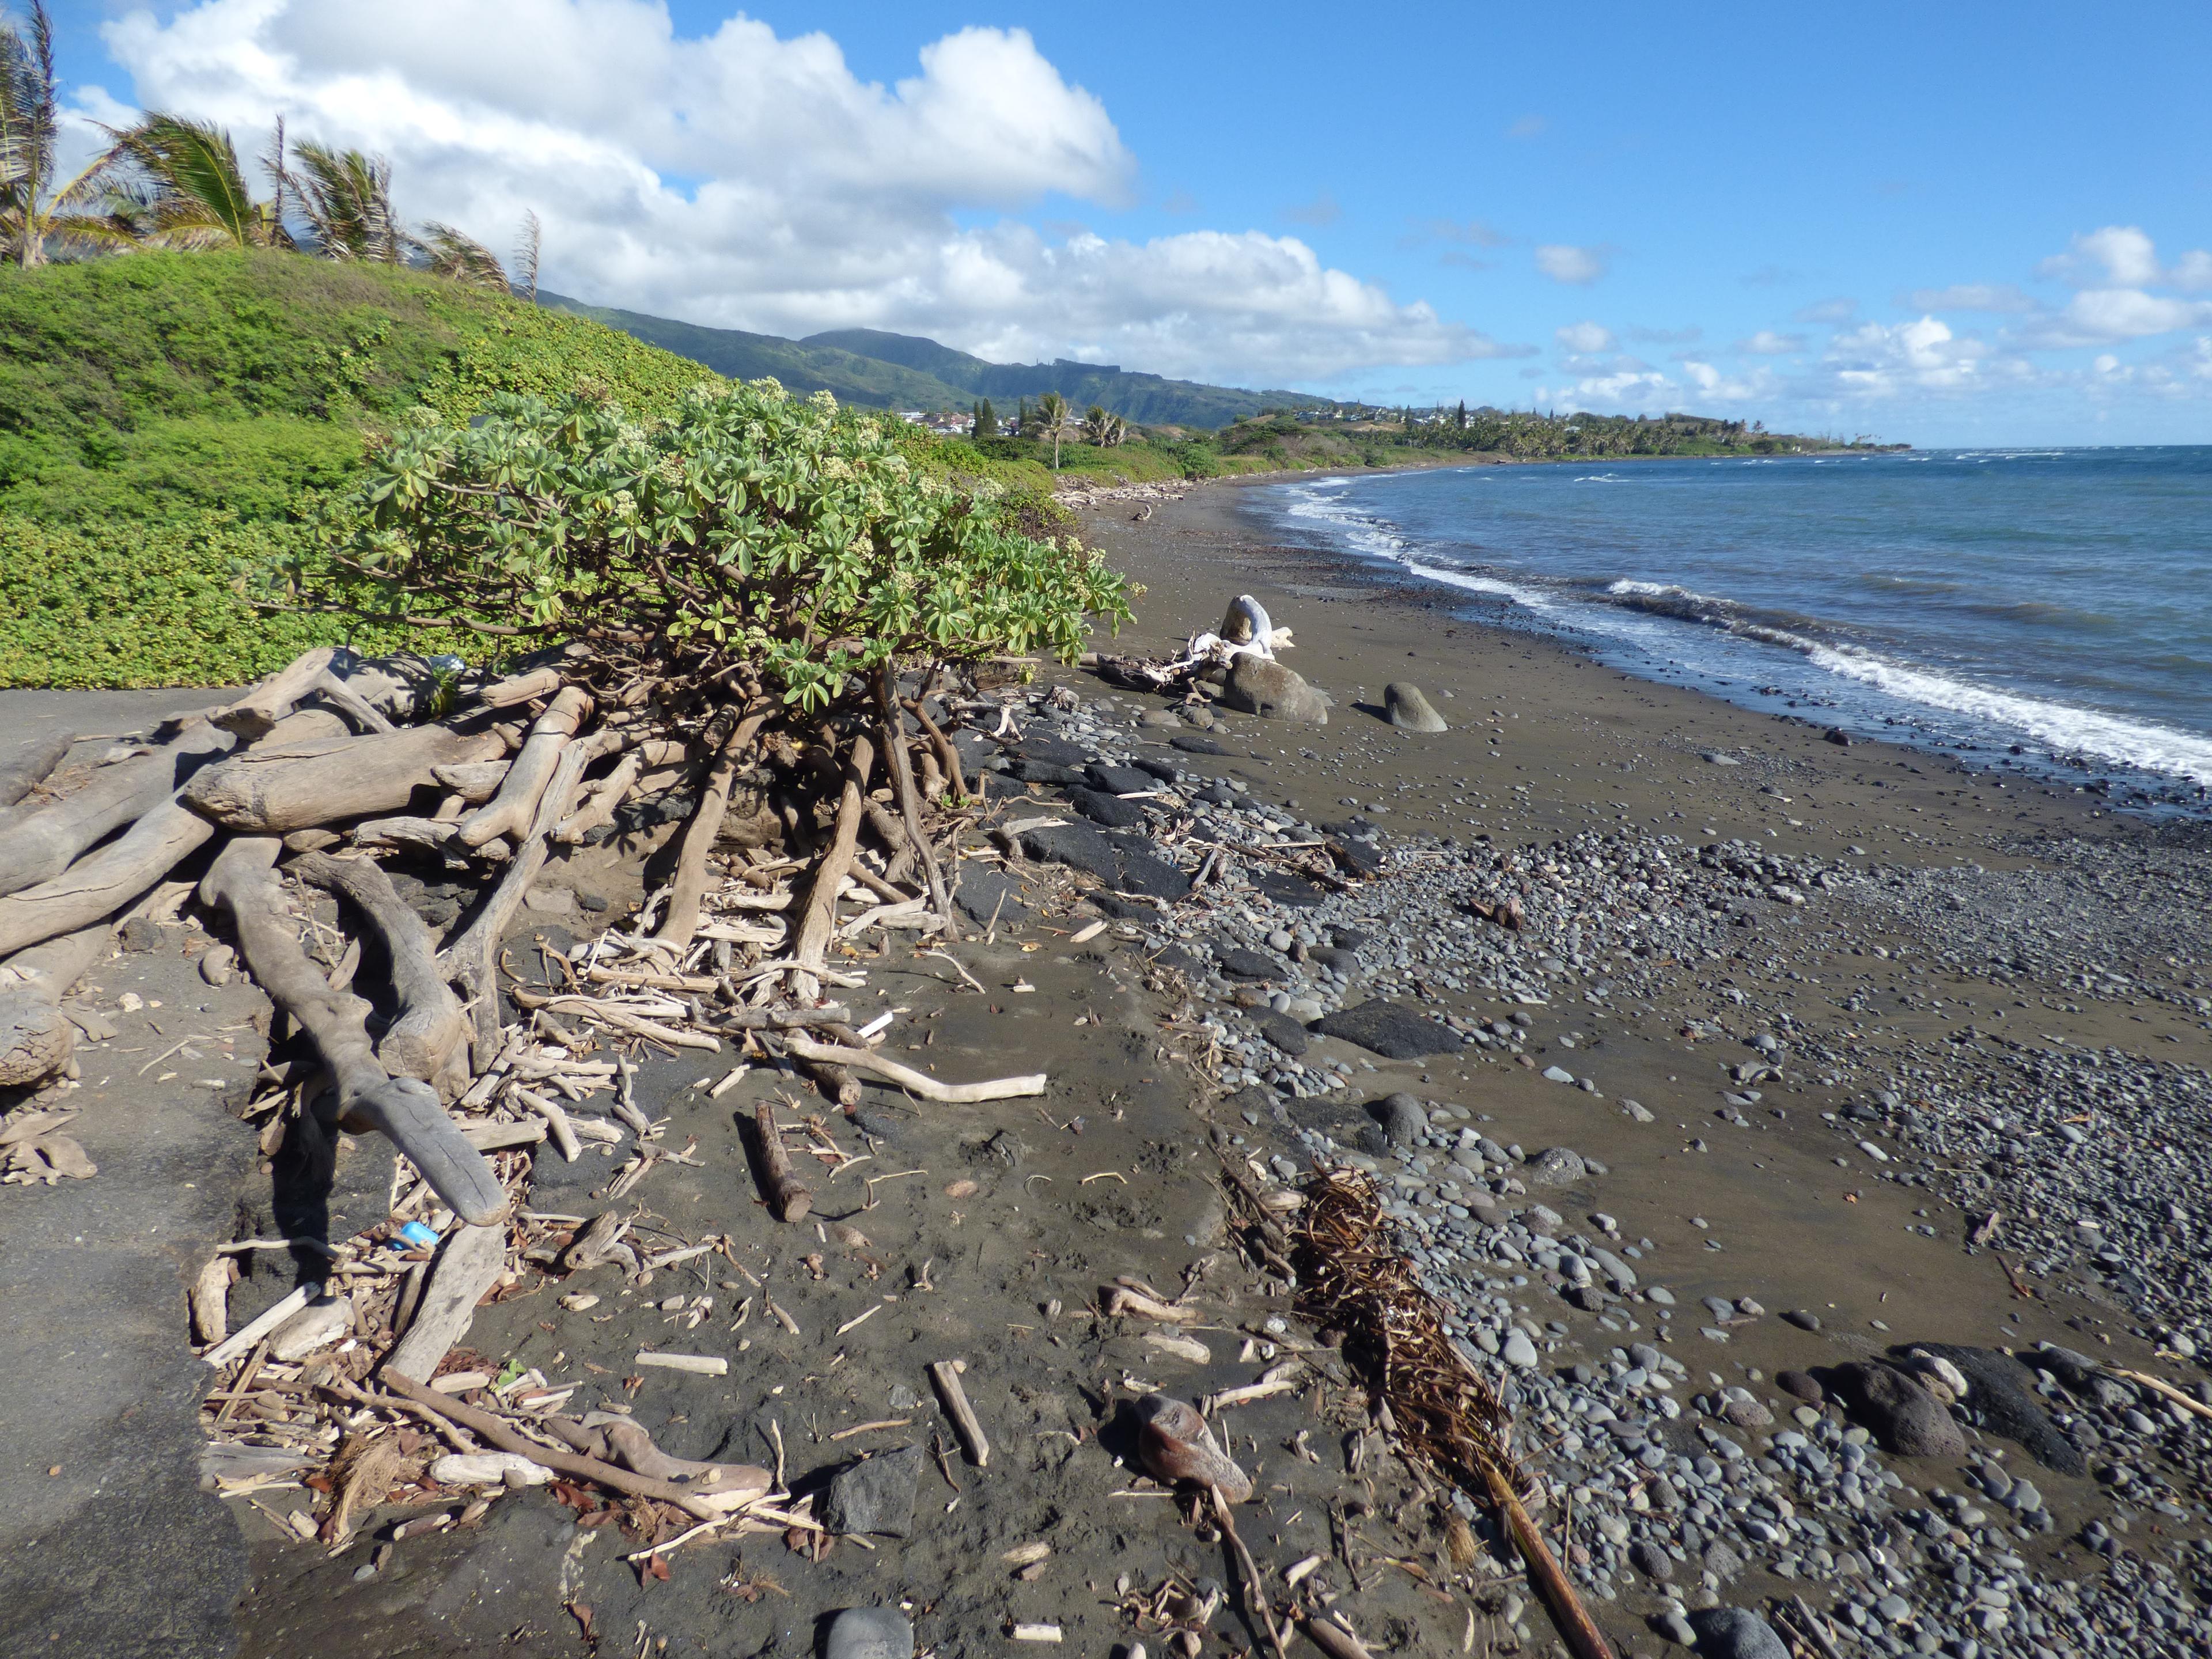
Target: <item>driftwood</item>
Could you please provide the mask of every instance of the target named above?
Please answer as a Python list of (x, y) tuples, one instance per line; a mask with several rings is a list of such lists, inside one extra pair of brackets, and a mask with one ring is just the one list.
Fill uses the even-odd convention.
[(900, 709), (893, 696), (890, 670), (878, 669), (876, 678), (877, 700), (896, 797), (900, 801), (906, 831), (921, 862), (928, 889), (933, 913), (939, 918), (949, 939), (957, 939), (951, 909), (941, 872), (922, 823), (921, 801), (917, 795), (903, 733)]
[(434, 781), (459, 797), (468, 805), (480, 805), (498, 793), (514, 763), (505, 758), (433, 768)]
[(34, 787), (45, 781), (59, 765), (75, 743), (72, 732), (65, 730), (50, 733), (35, 741), (0, 768), (0, 808), (13, 806)]
[(252, 742), (264, 736), (292, 710), (295, 704), (316, 689), (343, 647), (325, 647), (309, 650), (252, 688), (245, 696), (210, 713), (212, 723), (237, 735), (243, 742)]
[(102, 955), (110, 936), (110, 925), (104, 922), (19, 953), (0, 967), (0, 1088), (32, 1085), (64, 1069), (73, 1054), (77, 1027), (61, 1012), (60, 1002), (70, 987)]
[(203, 721), (194, 721), (177, 737), (145, 754), (99, 769), (84, 787), (62, 800), (48, 803), (26, 803), (0, 813), (0, 894), (13, 893), (63, 873), (84, 851), (170, 797), (194, 770), (228, 751), (233, 744), (229, 735)]
[(336, 1078), (341, 1123), (383, 1132), (412, 1161), (442, 1200), (465, 1219), (481, 1227), (497, 1220), (505, 1213), (506, 1195), (488, 1164), (441, 1109), (435, 1091), (418, 1079), (391, 1077), (374, 1055), (365, 1029), (369, 1006), (358, 997), (335, 991), (303, 951), (270, 871), (281, 843), (267, 838), (239, 838), (224, 848), (200, 885), (201, 902), (231, 911), (242, 956), (263, 990), (307, 1031)]
[(836, 925), (835, 900), (854, 859), (867, 781), (873, 758), (873, 744), (865, 734), (853, 738), (831, 845), (818, 862), (799, 927), (794, 933), (793, 987), (800, 1001), (811, 1002), (819, 999), (820, 973)]
[(368, 919), (386, 946), (398, 1005), (398, 1016), (375, 1045), (378, 1060), (394, 1075), (428, 1082), (450, 1097), (466, 1079), (452, 1075), (453, 1064), (468, 1035), (468, 1023), (459, 1001), (439, 971), (428, 929), (420, 916), (399, 898), (385, 871), (367, 859), (341, 860), (317, 852), (295, 860), (289, 872), (308, 884), (346, 897)]
[(476, 1307), (504, 1271), (507, 1243), (505, 1229), (498, 1226), (468, 1226), (455, 1230), (444, 1242), (412, 1322), (381, 1368), (387, 1380), (394, 1375), (426, 1382), (449, 1351), (469, 1330)]
[(144, 813), (123, 836), (74, 863), (60, 875), (39, 885), (0, 897), (0, 957), (85, 927), (125, 907), (155, 886), (179, 863), (214, 836), (214, 826), (177, 800), (162, 800)]
[(717, 753), (697, 805), (684, 833), (667, 910), (654, 939), (681, 951), (688, 946), (699, 925), (701, 905), (707, 883), (706, 861), (720, 831), (738, 763), (766, 718), (766, 710), (756, 710), (745, 715), (734, 727)]
[(295, 744), (261, 744), (199, 771), (185, 787), (182, 798), (206, 817), (230, 830), (256, 835), (271, 835), (404, 808), (418, 788), (434, 786), (434, 768), (494, 759), (506, 746), (495, 734), (432, 725), (366, 736), (325, 738)]
[(931, 1363), (929, 1370), (933, 1385), (969, 1460), (979, 1468), (988, 1467), (991, 1450), (988, 1437), (968, 1399), (960, 1378), (966, 1362), (957, 1359)]
[(478, 848), (499, 836), (516, 841), (526, 830), (562, 754), (592, 708), (591, 696), (579, 686), (562, 690), (538, 719), (495, 794), (486, 804), (460, 821), (454, 837), (464, 847)]
[(789, 1223), (803, 1219), (811, 1210), (811, 1192), (795, 1177), (769, 1103), (763, 1102), (756, 1105), (755, 1118), (762, 1183), (769, 1206), (780, 1221)]
[[(382, 1379), (388, 1389), (429, 1414), (466, 1429), (500, 1449), (514, 1453), (561, 1474), (592, 1481), (615, 1491), (674, 1504), (702, 1520), (717, 1520), (763, 1494), (744, 1487), (725, 1496), (708, 1487), (695, 1487), (634, 1474), (598, 1459), (558, 1451), (524, 1436), (501, 1419), (434, 1392), (410, 1378), (393, 1374)], [(359, 1399), (374, 1402), (374, 1397), (351, 1391)]]
[(532, 821), (496, 887), (460, 934), (448, 942), (438, 958), (441, 973), (467, 987), (472, 998), (475, 1043), (474, 1066), (478, 1072), (488, 1066), (501, 1045), (495, 957), (498, 945), (548, 856), (550, 829), (566, 814), (584, 769), (623, 740), (618, 732), (605, 730), (569, 744), (562, 752), (552, 776), (537, 801)]
[(791, 1053), (801, 1059), (841, 1066), (857, 1072), (868, 1073), (926, 1099), (944, 1103), (969, 1103), (1043, 1094), (1048, 1082), (1047, 1074), (1029, 1074), (965, 1085), (951, 1085), (865, 1049), (821, 1042), (795, 1033), (783, 1038)]
[(583, 800), (575, 811), (562, 820), (553, 831), (553, 838), (562, 845), (574, 845), (583, 842), (591, 831), (611, 822), (615, 813), (638, 778), (644, 764), (644, 756), (634, 748), (623, 755), (611, 773), (589, 786)]
[(515, 677), (486, 685), (475, 694), (474, 701), (489, 708), (499, 708), (511, 707), (554, 695), (562, 686), (562, 676), (558, 669), (549, 667), (533, 670)]

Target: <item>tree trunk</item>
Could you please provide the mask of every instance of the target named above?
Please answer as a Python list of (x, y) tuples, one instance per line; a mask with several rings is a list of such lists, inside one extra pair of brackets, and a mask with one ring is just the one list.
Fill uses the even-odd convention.
[(392, 1074), (430, 1083), (449, 1099), (466, 1080), (453, 1075), (453, 1065), (469, 1032), (460, 1004), (439, 971), (428, 929), (420, 916), (401, 900), (381, 866), (365, 858), (341, 860), (318, 852), (301, 858), (289, 866), (290, 872), (308, 884), (345, 896), (371, 921), (386, 946), (398, 1003), (398, 1016), (375, 1046), (378, 1059)]
[(386, 1134), (424, 1176), (441, 1200), (471, 1225), (487, 1226), (504, 1218), (507, 1196), (486, 1162), (444, 1112), (432, 1087), (416, 1079), (390, 1077), (374, 1053), (365, 1028), (369, 1006), (359, 998), (334, 990), (304, 952), (271, 870), (282, 844), (274, 839), (240, 837), (224, 848), (199, 886), (201, 902), (230, 910), (242, 956), (262, 989), (307, 1032), (336, 1078), (341, 1123), (347, 1127), (375, 1129)]
[(876, 690), (878, 714), (883, 725), (895, 793), (901, 805), (906, 829), (922, 866), (933, 911), (943, 922), (948, 939), (958, 939), (942, 876), (924, 829), (902, 729), (901, 710), (895, 695), (892, 669), (886, 664), (876, 672)]
[(706, 862), (720, 830), (737, 763), (767, 717), (767, 711), (754, 711), (740, 720), (718, 752), (697, 805), (684, 834), (667, 911), (654, 939), (672, 945), (679, 954), (688, 947), (698, 926), (706, 884)]
[(378, 734), (258, 746), (210, 766), (192, 778), (183, 798), (208, 818), (232, 830), (269, 836), (402, 809), (418, 788), (435, 786), (433, 768), (495, 758), (506, 746), (495, 734), (433, 725)]
[(0, 813), (0, 895), (12, 893), (62, 873), (86, 850), (173, 793), (200, 767), (232, 748), (229, 736), (205, 722), (194, 722), (182, 734), (147, 754), (100, 769), (82, 788), (57, 802), (22, 805)]
[(836, 895), (850, 867), (855, 852), (867, 777), (873, 763), (873, 744), (866, 735), (854, 738), (831, 845), (819, 860), (799, 927), (794, 932), (793, 989), (800, 1002), (813, 1002), (820, 998), (818, 971), (825, 963), (826, 950), (835, 931)]

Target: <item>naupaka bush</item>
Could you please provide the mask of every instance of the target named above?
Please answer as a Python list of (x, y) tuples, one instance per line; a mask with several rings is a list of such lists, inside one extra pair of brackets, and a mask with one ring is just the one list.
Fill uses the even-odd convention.
[(1127, 583), (1072, 538), (1038, 538), (1012, 528), (988, 484), (969, 490), (915, 468), (874, 417), (841, 410), (826, 393), (800, 400), (769, 380), (695, 387), (672, 419), (639, 423), (606, 397), (586, 391), (557, 401), (502, 395), (471, 423), (420, 411), (370, 454), (362, 527), (333, 562), (340, 577), (380, 589), (379, 613), (393, 619), (435, 618), (526, 644), (570, 640), (617, 658), (649, 659), (669, 678), (745, 678), (805, 710), (835, 702), (858, 678), (901, 659), (969, 661), (997, 653), (1075, 655), (1093, 618), (1116, 626), (1129, 616)]

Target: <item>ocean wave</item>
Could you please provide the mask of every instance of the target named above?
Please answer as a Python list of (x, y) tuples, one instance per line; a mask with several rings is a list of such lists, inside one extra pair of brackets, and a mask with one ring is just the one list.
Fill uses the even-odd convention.
[(1854, 647), (1814, 645), (1806, 653), (1814, 664), (1832, 673), (1903, 699), (2022, 731), (2063, 752), (2079, 754), (2140, 769), (2179, 775), (2198, 784), (2212, 784), (2212, 738), (2042, 698), (2002, 691), (1891, 660)]
[(1623, 483), (1632, 482), (1629, 478), (1610, 474), (1598, 474), (1596, 475), (1577, 475), (1573, 481), (1578, 483)]

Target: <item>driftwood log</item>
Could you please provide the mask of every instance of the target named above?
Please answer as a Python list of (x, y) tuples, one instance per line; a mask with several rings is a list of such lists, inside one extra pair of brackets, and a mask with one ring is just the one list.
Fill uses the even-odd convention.
[(438, 969), (434, 944), (423, 920), (400, 899), (386, 872), (367, 858), (341, 860), (317, 852), (295, 860), (289, 872), (307, 884), (347, 898), (370, 922), (386, 947), (398, 1004), (398, 1016), (376, 1043), (377, 1059), (396, 1077), (413, 1078), (434, 1085), (448, 1099), (466, 1085), (465, 1066), (456, 1067), (470, 1029), (460, 1003)]
[(811, 1211), (811, 1193), (793, 1174), (770, 1103), (762, 1102), (756, 1105), (755, 1119), (762, 1185), (769, 1208), (780, 1221), (790, 1223), (803, 1219)]
[(57, 802), (21, 805), (0, 813), (0, 894), (11, 894), (61, 874), (88, 848), (170, 798), (197, 769), (227, 752), (233, 746), (230, 735), (197, 720), (174, 738), (144, 754), (100, 769), (82, 788)]
[(76, 1026), (61, 1012), (61, 999), (103, 953), (112, 930), (106, 921), (21, 952), (0, 967), (0, 1088), (27, 1087), (52, 1076), (67, 1066), (75, 1049)]
[(477, 1305), (498, 1280), (506, 1266), (506, 1230), (494, 1226), (469, 1226), (454, 1231), (443, 1243), (422, 1297), (406, 1330), (382, 1367), (386, 1378), (397, 1375), (420, 1382), (428, 1381), (447, 1352), (469, 1330)]
[(53, 732), (32, 743), (0, 768), (0, 808), (14, 806), (32, 789), (46, 780), (59, 765), (75, 743), (73, 734), (67, 730)]
[(507, 1196), (488, 1164), (445, 1113), (432, 1086), (415, 1078), (392, 1078), (374, 1054), (365, 1027), (370, 1005), (349, 994), (335, 991), (304, 952), (271, 870), (282, 844), (270, 838), (240, 837), (225, 847), (200, 884), (200, 902), (231, 912), (241, 953), (262, 989), (305, 1030), (336, 1077), (341, 1126), (381, 1131), (410, 1159), (444, 1203), (472, 1225), (487, 1226), (504, 1218)]
[(858, 735), (852, 739), (831, 844), (818, 862), (799, 926), (794, 934), (793, 983), (795, 995), (803, 1002), (815, 1002), (820, 998), (820, 974), (836, 926), (835, 899), (853, 863), (873, 757), (873, 743), (867, 735)]
[(153, 888), (178, 864), (214, 836), (215, 826), (177, 800), (163, 800), (145, 812), (121, 837), (71, 865), (60, 875), (31, 888), (0, 897), (0, 957), (85, 927), (116, 912)]
[(513, 842), (526, 832), (560, 757), (592, 709), (592, 699), (580, 686), (563, 689), (535, 722), (493, 798), (459, 822), (453, 838), (463, 847), (477, 848), (502, 836)]
[(183, 792), (183, 799), (208, 819), (228, 830), (257, 836), (273, 835), (403, 809), (419, 788), (437, 787), (433, 769), (495, 758), (504, 751), (505, 742), (494, 732), (430, 725), (359, 737), (324, 738), (300, 743), (262, 743), (196, 773)]
[(699, 804), (682, 837), (676, 874), (665, 919), (654, 937), (680, 952), (688, 947), (699, 925), (702, 902), (707, 883), (707, 860), (719, 834), (738, 764), (766, 718), (766, 711), (754, 710), (739, 721), (718, 750)]

